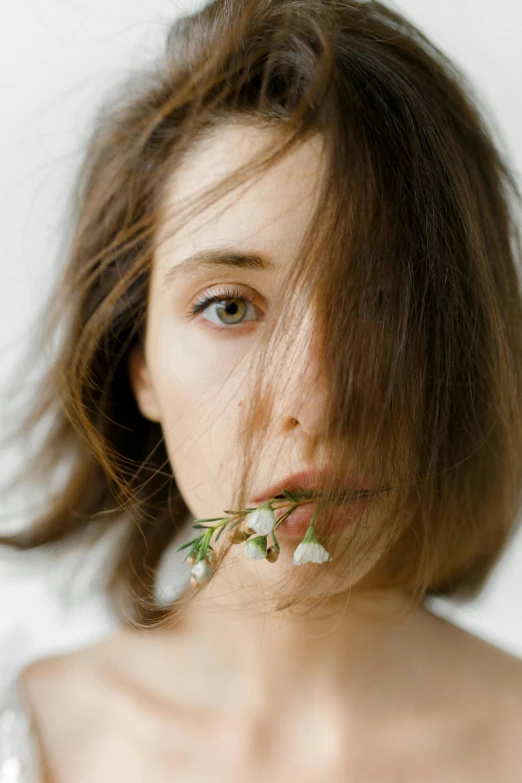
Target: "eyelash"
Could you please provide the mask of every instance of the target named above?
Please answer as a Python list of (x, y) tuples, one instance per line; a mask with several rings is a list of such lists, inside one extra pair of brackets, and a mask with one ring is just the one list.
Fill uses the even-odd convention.
[[(254, 297), (248, 294), (245, 294), (236, 286), (232, 288), (224, 288), (210, 295), (205, 295), (191, 305), (189, 311), (189, 317), (194, 317), (206, 309), (212, 303), (228, 300), (240, 299), (255, 305)], [(221, 328), (225, 329), (229, 329), (235, 325), (232, 324), (228, 325), (223, 323)], [(236, 326), (240, 325), (244, 322), (239, 322)]]

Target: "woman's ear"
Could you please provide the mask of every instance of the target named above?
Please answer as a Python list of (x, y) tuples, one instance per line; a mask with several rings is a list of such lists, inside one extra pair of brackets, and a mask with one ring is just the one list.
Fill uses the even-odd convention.
[(128, 355), (127, 364), (128, 374), (130, 385), (138, 407), (143, 416), (151, 421), (161, 422), (161, 413), (156, 394), (148, 367), (142, 344), (137, 344), (131, 348)]

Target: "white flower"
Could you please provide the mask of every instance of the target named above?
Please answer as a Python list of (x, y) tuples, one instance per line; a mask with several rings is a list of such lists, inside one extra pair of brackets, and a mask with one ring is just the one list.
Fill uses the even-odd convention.
[(272, 531), (276, 520), (269, 501), (266, 501), (253, 511), (249, 513), (246, 521), (249, 528), (258, 534), (267, 535)]
[(212, 575), (213, 570), (207, 560), (202, 559), (192, 567), (191, 571), (191, 575), (197, 583), (202, 583), (208, 581)]
[(321, 564), (333, 558), (320, 543), (317, 538), (314, 525), (310, 524), (302, 541), (295, 550), (293, 560), (293, 565), (300, 565), (308, 562)]
[(260, 535), (245, 542), (245, 554), (247, 558), (255, 560), (260, 559), (265, 559), (267, 554), (266, 540), (265, 536)]
[(320, 543), (300, 543), (294, 552), (293, 563), (295, 565), (300, 565), (309, 562), (321, 564), (331, 559), (331, 556)]

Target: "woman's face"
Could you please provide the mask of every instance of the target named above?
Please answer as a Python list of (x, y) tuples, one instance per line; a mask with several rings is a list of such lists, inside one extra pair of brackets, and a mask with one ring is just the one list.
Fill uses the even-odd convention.
[[(315, 207), (320, 175), (320, 137), (314, 137), (291, 153), (245, 190), (228, 195), (168, 237), (168, 226), (161, 233), (162, 240), (153, 264), (144, 355), (137, 349), (131, 354), (130, 377), (138, 405), (144, 417), (161, 423), (172, 468), (182, 496), (194, 518), (219, 518), (229, 508), (240, 469), (237, 445), (241, 412), (252, 388), (246, 365), (258, 347), (265, 318), (281, 275), (293, 259)], [(327, 388), (321, 370), (321, 355), (315, 341), (312, 319), (305, 323), (307, 349), (300, 354), (300, 366), (292, 366), (292, 376), (277, 399), (270, 434), (265, 441), (259, 469), (249, 497), (254, 498), (283, 476), (320, 465)], [(174, 208), (203, 187), (208, 186), (250, 159), (252, 154), (274, 141), (273, 131), (245, 125), (231, 125), (220, 129), (193, 152), (176, 174), (168, 194), (168, 206)], [(237, 254), (254, 254), (264, 260), (241, 265), (217, 263), (218, 252), (227, 251)], [(235, 308), (201, 300), (210, 296), (235, 298)], [(189, 255), (207, 253), (207, 261), (187, 261)], [(280, 357), (274, 357), (284, 371), (284, 345)]]

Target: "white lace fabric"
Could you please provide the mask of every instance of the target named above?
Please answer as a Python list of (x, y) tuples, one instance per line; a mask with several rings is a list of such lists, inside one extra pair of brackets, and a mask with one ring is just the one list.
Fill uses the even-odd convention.
[(31, 713), (20, 683), (15, 677), (4, 691), (0, 700), (0, 783), (42, 783), (41, 762), (40, 751)]

